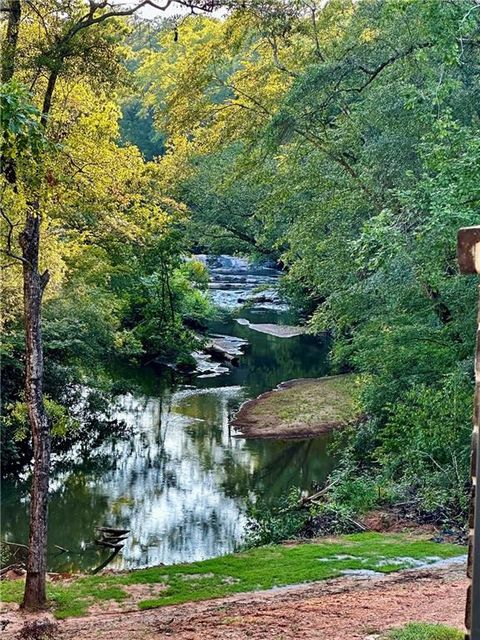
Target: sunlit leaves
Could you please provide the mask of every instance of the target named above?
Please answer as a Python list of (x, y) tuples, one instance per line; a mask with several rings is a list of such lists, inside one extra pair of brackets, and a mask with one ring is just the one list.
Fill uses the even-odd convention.
[(35, 157), (45, 148), (46, 140), (39, 122), (39, 111), (33, 103), (27, 88), (16, 80), (12, 80), (0, 86), (0, 140), (4, 160), (16, 158), (20, 155), (27, 154)]

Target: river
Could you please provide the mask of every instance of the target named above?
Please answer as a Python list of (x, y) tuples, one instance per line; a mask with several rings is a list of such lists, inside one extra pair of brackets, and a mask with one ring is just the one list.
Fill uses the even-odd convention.
[[(230, 309), (230, 314), (211, 324), (210, 333), (236, 336), (249, 342), (238, 365), (215, 377), (194, 377), (174, 383), (169, 372), (151, 366), (123, 371), (121, 375), (134, 377), (142, 392), (120, 396), (115, 415), (129, 424), (128, 436), (103, 443), (95, 452), (96, 464), (86, 464), (81, 455), (74, 465), (57, 466), (51, 482), (49, 545), (49, 569), (59, 571), (91, 570), (107, 559), (109, 552), (93, 544), (96, 524), (131, 530), (125, 546), (109, 565), (118, 568), (132, 568), (199, 560), (231, 552), (242, 542), (245, 531), (247, 501), (278, 496), (295, 486), (310, 488), (313, 483), (321, 483), (332, 467), (325, 439), (302, 441), (244, 440), (231, 433), (228, 422), (242, 402), (292, 378), (321, 376), (327, 373), (328, 341), (303, 335), (287, 339), (260, 333), (237, 321), (238, 317), (253, 322), (289, 322), (289, 311), (275, 297), (244, 309), (237, 302), (250, 295), (258, 285), (275, 285), (279, 274), (273, 269), (253, 267), (242, 260), (223, 256), (210, 261), (211, 293), (216, 305)], [(6, 540), (25, 543), (28, 538), (28, 484), (20, 478), (4, 486), (2, 500), (2, 533)], [(62, 553), (56, 545), (69, 551)]]

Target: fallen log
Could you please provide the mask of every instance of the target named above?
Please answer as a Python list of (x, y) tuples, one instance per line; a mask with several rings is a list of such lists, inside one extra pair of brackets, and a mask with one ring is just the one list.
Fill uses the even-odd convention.
[(117, 528), (109, 527), (95, 527), (95, 529), (104, 533), (116, 535), (122, 535), (130, 533), (130, 530)]
[(22, 562), (22, 564), (16, 563), (3, 568), (0, 571), (0, 578), (4, 576), (6, 574), (11, 571), (19, 575), (23, 574), (25, 570), (25, 566)]
[(348, 516), (345, 516), (345, 518), (358, 528), (361, 531), (370, 531), (370, 528), (365, 525), (364, 524), (353, 519)]
[(303, 506), (309, 502), (315, 502), (319, 498), (323, 496), (331, 490), (343, 477), (338, 477), (328, 485), (323, 488), (317, 492), (309, 496), (304, 497), (299, 500), (299, 505)]
[(124, 545), (112, 543), (104, 539), (96, 539), (94, 544), (108, 548), (116, 550), (118, 550), (122, 549)]

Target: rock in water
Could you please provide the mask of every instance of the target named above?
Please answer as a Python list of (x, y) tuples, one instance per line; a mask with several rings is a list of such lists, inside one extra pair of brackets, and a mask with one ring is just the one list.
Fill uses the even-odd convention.
[(281, 338), (290, 338), (301, 335), (305, 333), (305, 327), (299, 326), (280, 325), (269, 323), (259, 323), (257, 324), (246, 321), (240, 322), (239, 321), (244, 319), (238, 319), (237, 322), (243, 324), (256, 331)]

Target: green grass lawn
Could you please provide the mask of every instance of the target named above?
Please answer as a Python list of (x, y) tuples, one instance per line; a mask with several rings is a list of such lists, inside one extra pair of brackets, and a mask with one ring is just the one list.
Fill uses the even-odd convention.
[[(235, 593), (267, 589), (278, 586), (302, 583), (340, 576), (343, 570), (370, 570), (386, 573), (413, 566), (419, 561), (432, 562), (436, 559), (457, 556), (465, 553), (465, 548), (456, 545), (436, 543), (400, 534), (361, 533), (306, 544), (265, 546), (239, 553), (194, 563), (149, 568), (123, 573), (80, 577), (74, 580), (49, 584), (49, 595), (57, 618), (83, 615), (91, 604), (106, 600), (121, 601), (129, 598), (128, 587), (134, 585), (156, 585), (157, 593), (152, 597), (138, 601), (138, 606), (143, 609), (226, 596)], [(1, 595), (4, 602), (20, 602), (23, 589), (23, 580), (1, 582)]]
[(385, 640), (463, 640), (464, 635), (461, 631), (441, 625), (418, 623), (412, 623), (401, 629), (391, 631), (385, 636)]

